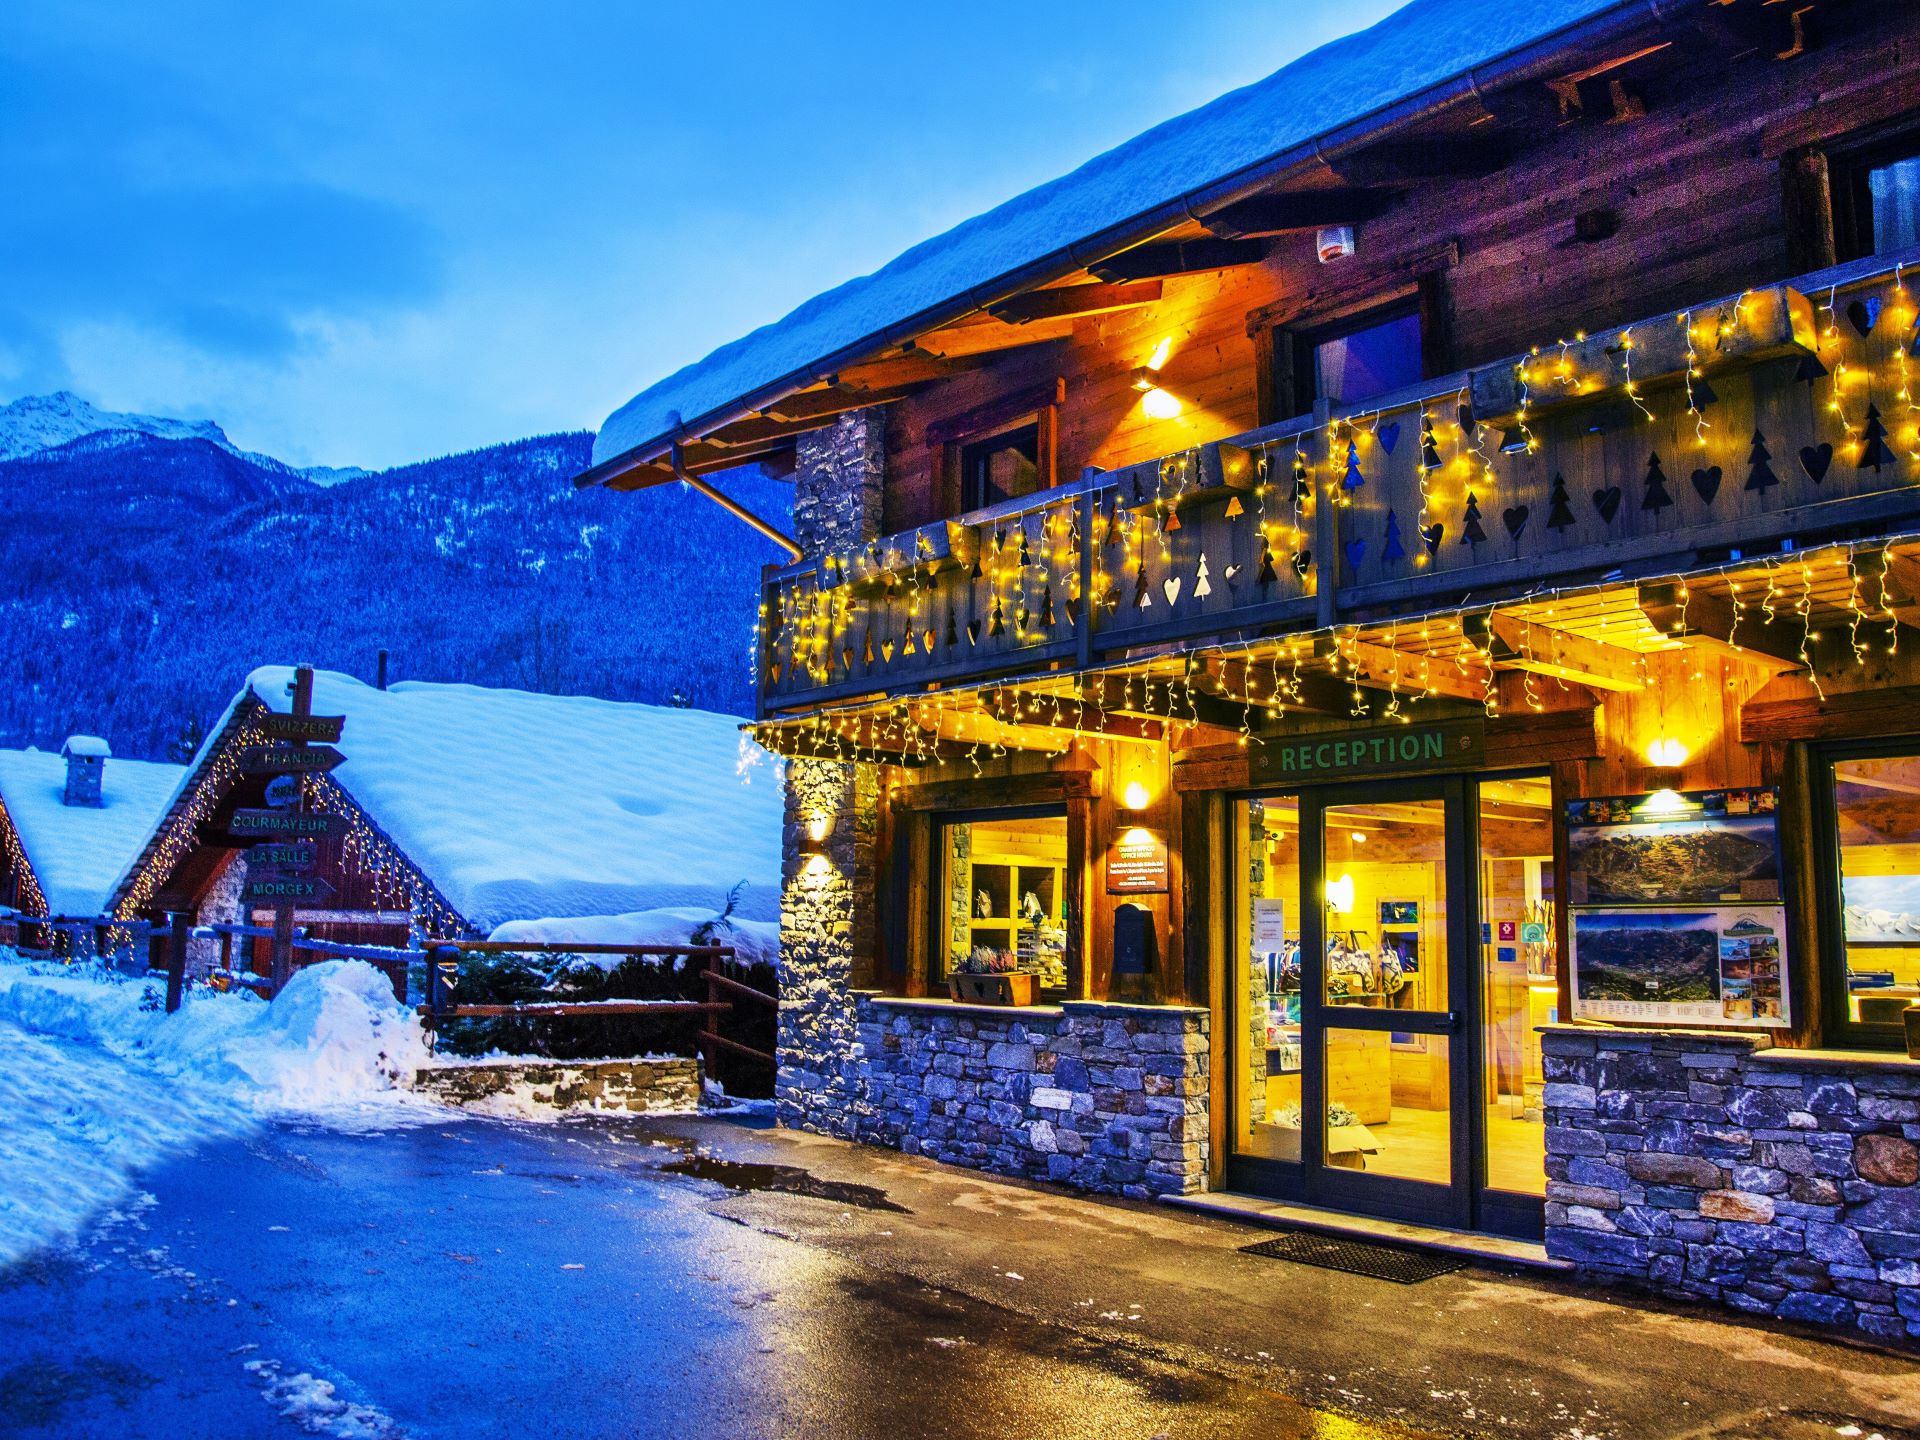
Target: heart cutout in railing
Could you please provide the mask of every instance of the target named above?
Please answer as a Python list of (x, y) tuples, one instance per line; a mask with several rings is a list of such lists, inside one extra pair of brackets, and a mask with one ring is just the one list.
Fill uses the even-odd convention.
[(1831, 465), (1834, 449), (1831, 443), (1823, 442), (1817, 445), (1811, 445), (1800, 448), (1798, 457), (1805, 473), (1816, 484), (1822, 482)]
[(1717, 466), (1697, 468), (1690, 474), (1691, 483), (1702, 501), (1710, 504), (1716, 496), (1722, 480), (1722, 469)]

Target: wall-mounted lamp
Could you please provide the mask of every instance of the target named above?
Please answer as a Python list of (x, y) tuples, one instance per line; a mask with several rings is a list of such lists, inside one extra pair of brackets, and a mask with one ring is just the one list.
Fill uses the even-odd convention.
[(1688, 808), (1685, 798), (1672, 788), (1663, 788), (1650, 795), (1640, 808), (1642, 813), (1650, 815), (1670, 815), (1684, 813)]
[(1690, 754), (1685, 744), (1674, 738), (1663, 736), (1651, 742), (1646, 748), (1646, 757), (1651, 766), (1662, 769), (1676, 769), (1684, 765)]
[(1355, 843), (1365, 843), (1368, 838), (1366, 832), (1358, 830), (1354, 830), (1349, 832), (1351, 841)]
[(1142, 393), (1143, 410), (1152, 419), (1163, 420), (1175, 418), (1181, 413), (1183, 406), (1179, 399), (1160, 386), (1159, 372), (1167, 361), (1173, 337), (1167, 336), (1160, 340), (1146, 363), (1135, 370), (1133, 376), (1133, 387)]
[(1138, 811), (1146, 809), (1151, 800), (1151, 795), (1146, 786), (1136, 779), (1127, 783), (1122, 794), (1122, 804), (1127, 810)]
[(1325, 898), (1329, 911), (1342, 914), (1351, 914), (1354, 904), (1354, 882), (1350, 874), (1343, 874), (1336, 879), (1325, 882)]

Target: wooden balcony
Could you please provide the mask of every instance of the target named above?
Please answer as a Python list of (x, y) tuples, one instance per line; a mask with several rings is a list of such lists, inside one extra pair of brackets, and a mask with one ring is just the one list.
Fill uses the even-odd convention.
[[(1047, 675), (1094, 672), (1149, 658), (1303, 632), (1337, 632), (1502, 602), (1506, 627), (1515, 604), (1564, 587), (1649, 581), (1920, 525), (1920, 416), (1907, 381), (1920, 364), (1915, 255), (1852, 264), (1563, 342), (1375, 400), (1361, 411), (1304, 417), (1122, 470), (1099, 473), (1025, 499), (768, 572), (764, 585), (759, 666), (761, 719), (777, 720), (871, 699), (990, 684), (1048, 688)], [(1374, 658), (1388, 686), (1413, 683), (1398, 647)]]

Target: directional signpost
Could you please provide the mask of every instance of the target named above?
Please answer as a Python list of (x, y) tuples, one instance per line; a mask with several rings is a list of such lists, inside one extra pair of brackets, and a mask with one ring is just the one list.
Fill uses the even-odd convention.
[(259, 725), (270, 743), (242, 750), (239, 763), (243, 775), (271, 777), (265, 788), (268, 808), (235, 810), (231, 822), (232, 834), (252, 840), (243, 899), (272, 904), (274, 916), (271, 952), (272, 990), (277, 995), (291, 977), (294, 918), (298, 906), (324, 904), (336, 893), (314, 871), (319, 856), (315, 842), (344, 832), (342, 817), (305, 812), (301, 777), (328, 774), (345, 760), (333, 744), (341, 738), (345, 717), (312, 715), (313, 669), (303, 666), (296, 668), (291, 713), (268, 712)]

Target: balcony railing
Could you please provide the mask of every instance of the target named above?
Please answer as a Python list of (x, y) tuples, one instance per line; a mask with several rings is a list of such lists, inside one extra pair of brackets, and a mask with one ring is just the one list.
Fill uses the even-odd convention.
[(1920, 253), (1837, 268), (1537, 350), (1374, 400), (1358, 412), (1323, 412), (1082, 480), (1010, 503), (769, 572), (764, 585), (759, 668), (762, 717), (871, 693), (899, 694), (957, 682), (1096, 666), (1125, 653), (1219, 636), (1270, 633), (1426, 609), (1471, 595), (1476, 602), (1585, 578), (1652, 575), (1849, 536), (1887, 532), (1920, 516), (1920, 411), (1908, 379), (1920, 366), (1920, 330), (1908, 267), (1920, 265)]

